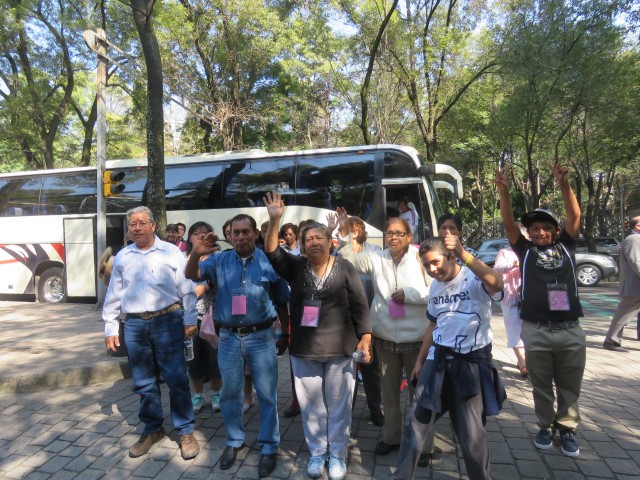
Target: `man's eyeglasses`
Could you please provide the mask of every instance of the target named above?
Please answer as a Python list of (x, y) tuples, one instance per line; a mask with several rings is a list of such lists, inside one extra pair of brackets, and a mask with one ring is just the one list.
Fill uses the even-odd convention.
[(139, 227), (144, 228), (152, 222), (136, 222), (134, 223), (129, 223), (129, 227), (133, 228), (137, 228)]
[(391, 238), (394, 236), (401, 238), (405, 237), (407, 234), (406, 232), (396, 231), (390, 232), (392, 231), (385, 232), (385, 234), (386, 238)]

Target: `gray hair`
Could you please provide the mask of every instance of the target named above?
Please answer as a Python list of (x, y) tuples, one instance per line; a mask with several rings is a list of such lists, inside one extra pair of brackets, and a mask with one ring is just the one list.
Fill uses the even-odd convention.
[(130, 219), (132, 215), (140, 213), (146, 213), (151, 223), (156, 223), (154, 219), (152, 211), (147, 207), (145, 206), (140, 206), (128, 210), (126, 214), (127, 222), (128, 224), (130, 221)]
[(640, 216), (635, 216), (637, 217), (634, 217), (630, 220), (629, 225), (630, 229), (635, 229), (635, 228), (640, 222)]

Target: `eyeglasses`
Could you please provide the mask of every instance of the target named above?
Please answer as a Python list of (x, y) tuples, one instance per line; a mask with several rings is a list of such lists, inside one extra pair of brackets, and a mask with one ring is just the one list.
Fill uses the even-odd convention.
[(391, 238), (394, 236), (401, 238), (405, 237), (407, 234), (406, 232), (396, 231), (390, 232), (392, 231), (385, 232), (385, 234), (386, 238)]
[(129, 227), (132, 228), (137, 228), (139, 227), (144, 228), (148, 225), (152, 223), (153, 222), (144, 222), (140, 221), (140, 222), (129, 223)]

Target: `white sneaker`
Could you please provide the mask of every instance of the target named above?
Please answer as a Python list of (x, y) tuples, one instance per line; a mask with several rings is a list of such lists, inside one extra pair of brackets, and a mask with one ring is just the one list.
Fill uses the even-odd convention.
[(309, 477), (313, 478), (317, 478), (321, 477), (323, 472), (324, 472), (327, 455), (323, 453), (323, 455), (312, 456), (308, 462), (307, 469), (307, 473)]
[(329, 480), (341, 480), (345, 478), (347, 470), (346, 464), (344, 459), (332, 456), (329, 456), (329, 467), (328, 476)]
[(194, 414), (198, 414), (201, 410), (203, 408), (205, 399), (203, 394), (196, 394), (192, 396), (192, 403)]
[(213, 413), (217, 412), (221, 410), (220, 405), (220, 396), (221, 396), (220, 392), (217, 392), (212, 394), (212, 398), (211, 402)]

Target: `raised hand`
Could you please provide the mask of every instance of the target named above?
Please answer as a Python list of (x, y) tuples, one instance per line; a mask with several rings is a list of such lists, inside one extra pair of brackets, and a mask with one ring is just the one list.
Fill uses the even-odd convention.
[(555, 165), (547, 164), (548, 169), (552, 172), (559, 186), (565, 186), (569, 184), (569, 177), (568, 179), (569, 172), (569, 168), (563, 167), (559, 163)]
[(445, 246), (449, 251), (453, 252), (456, 257), (460, 258), (460, 257), (464, 251), (462, 245), (458, 236), (448, 233), (444, 239)]
[(267, 192), (263, 200), (269, 214), (270, 220), (274, 220), (278, 222), (284, 213), (284, 204), (281, 193), (273, 191), (275, 192)]
[(337, 215), (334, 213), (327, 213), (326, 218), (327, 226), (330, 232), (333, 232), (337, 226)]
[(211, 232), (203, 235), (196, 239), (192, 239), (192, 243), (193, 247), (191, 254), (199, 257), (203, 255), (207, 255), (213, 253), (219, 248), (215, 243), (220, 239), (215, 233)]
[(508, 181), (509, 165), (505, 165), (501, 172), (500, 168), (496, 170), (496, 174), (494, 180), (495, 185), (496, 183), (497, 188), (501, 190), (506, 189), (508, 192), (509, 185)]

